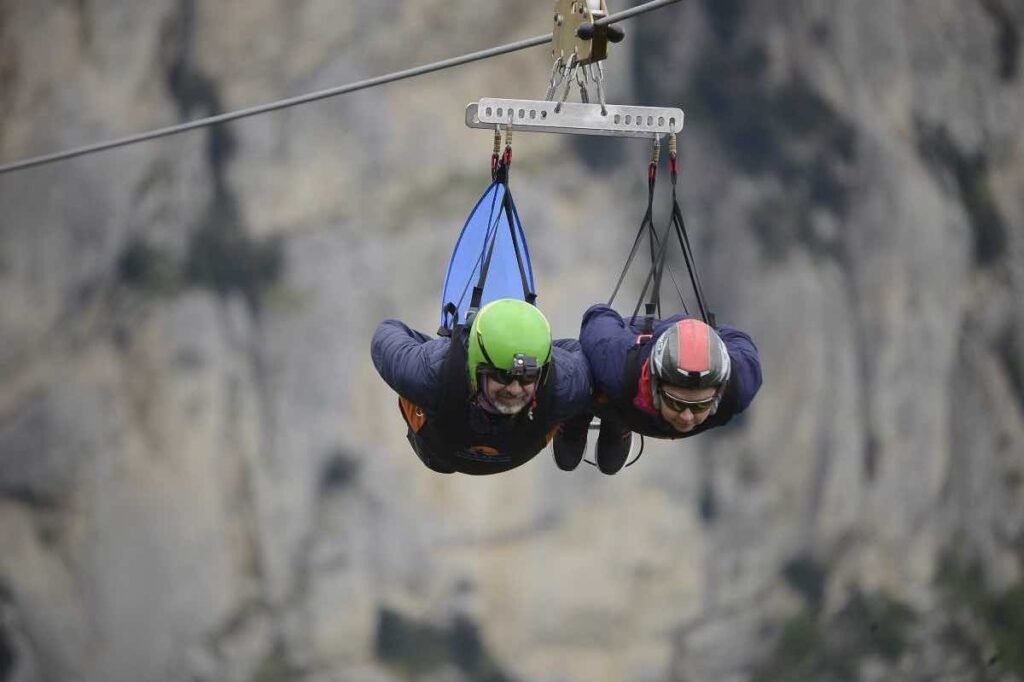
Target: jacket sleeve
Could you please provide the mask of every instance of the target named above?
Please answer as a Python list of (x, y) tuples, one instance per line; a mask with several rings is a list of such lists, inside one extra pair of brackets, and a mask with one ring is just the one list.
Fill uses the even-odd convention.
[(553, 356), (556, 369), (555, 402), (553, 409), (553, 421), (562, 422), (590, 408), (591, 388), (591, 373), (579, 341), (575, 339), (558, 339), (553, 342)]
[(626, 355), (628, 351), (636, 342), (636, 334), (615, 310), (603, 304), (597, 304), (588, 309), (584, 314), (581, 326), (580, 341), (583, 353), (589, 365), (595, 390), (614, 396), (620, 395), (624, 378)]
[(450, 340), (446, 338), (430, 338), (399, 321), (389, 319), (380, 323), (374, 333), (371, 344), (371, 353), (374, 365), (385, 382), (395, 391), (428, 412), (437, 412), (441, 380), (442, 368)]
[(758, 351), (750, 336), (739, 330), (722, 324), (716, 329), (726, 345), (730, 357), (731, 371), (726, 402), (733, 413), (742, 412), (749, 406), (762, 384), (762, 374)]

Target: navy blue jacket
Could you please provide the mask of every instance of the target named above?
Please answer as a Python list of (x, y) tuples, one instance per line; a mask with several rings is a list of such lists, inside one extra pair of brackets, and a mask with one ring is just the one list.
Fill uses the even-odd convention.
[[(762, 376), (757, 348), (747, 334), (727, 325), (715, 327), (726, 346), (730, 357), (731, 369), (729, 384), (716, 413), (687, 435), (678, 433), (660, 416), (628, 414), (637, 408), (623, 406), (632, 402), (639, 389), (639, 384), (625, 386), (627, 352), (636, 345), (644, 323), (642, 316), (628, 325), (621, 315), (607, 305), (597, 304), (588, 309), (584, 315), (581, 328), (580, 342), (591, 369), (595, 394), (607, 396), (612, 404), (618, 404), (618, 417), (626, 422), (647, 421), (655, 427), (639, 432), (656, 437), (683, 437), (693, 435), (724, 424), (734, 415), (746, 409), (761, 386)], [(687, 315), (675, 315), (655, 322), (653, 330), (654, 341), (667, 329)], [(641, 362), (647, 363), (654, 345), (653, 341), (642, 350)], [(610, 403), (597, 402), (594, 411), (600, 416)]]

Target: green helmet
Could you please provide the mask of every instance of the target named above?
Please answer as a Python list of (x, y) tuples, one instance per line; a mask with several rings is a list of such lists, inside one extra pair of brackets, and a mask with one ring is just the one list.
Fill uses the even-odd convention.
[(520, 371), (543, 367), (550, 361), (552, 345), (550, 325), (538, 308), (522, 300), (505, 298), (492, 301), (479, 310), (473, 320), (469, 335), (468, 354), (468, 363), (471, 385), (476, 391), (478, 367), (482, 365), (515, 374)]

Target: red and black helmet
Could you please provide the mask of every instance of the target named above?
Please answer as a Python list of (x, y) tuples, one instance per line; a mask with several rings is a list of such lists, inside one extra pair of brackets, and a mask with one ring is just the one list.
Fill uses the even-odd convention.
[(728, 381), (730, 373), (730, 359), (726, 346), (716, 331), (705, 323), (695, 319), (683, 319), (674, 324), (659, 337), (651, 354), (651, 372), (659, 381), (669, 385), (692, 389), (703, 388), (723, 388)]

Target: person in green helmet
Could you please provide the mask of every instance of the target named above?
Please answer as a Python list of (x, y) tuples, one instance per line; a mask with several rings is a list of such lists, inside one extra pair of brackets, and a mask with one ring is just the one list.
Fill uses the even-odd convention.
[[(552, 340), (549, 322), (536, 306), (519, 299), (497, 299), (480, 308), (468, 326), (456, 324), (450, 335), (432, 338), (396, 320), (386, 320), (378, 325), (370, 345), (374, 366), (388, 385), (399, 394), (399, 407), (408, 427), (408, 440), (426, 467), (441, 473), (491, 474), (503, 472), (524, 464), (546, 447), (562, 423), (588, 409), (591, 391), (590, 370), (577, 339)], [(564, 470), (572, 467), (559, 463)]]

